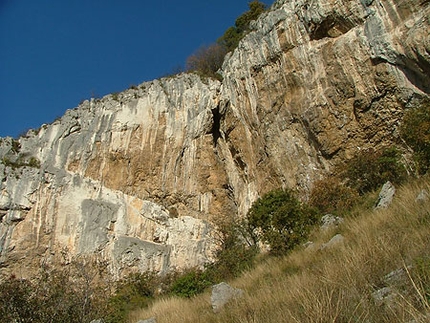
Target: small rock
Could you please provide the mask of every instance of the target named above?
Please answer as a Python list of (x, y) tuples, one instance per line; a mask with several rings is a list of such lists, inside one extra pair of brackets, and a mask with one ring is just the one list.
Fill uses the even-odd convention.
[(322, 245), (320, 249), (323, 250), (327, 248), (331, 248), (344, 242), (345, 238), (340, 234), (337, 234), (331, 238), (328, 242)]
[(323, 216), (321, 220), (321, 228), (325, 230), (330, 228), (335, 227), (342, 223), (343, 223), (344, 219), (341, 217), (330, 214), (327, 214)]
[(422, 189), (415, 200), (418, 203), (422, 203), (426, 202), (429, 198), (429, 193), (426, 191), (428, 190)]
[(379, 289), (372, 293), (372, 296), (375, 301), (377, 304), (388, 303), (392, 301), (394, 297), (394, 294), (391, 288), (389, 287), (384, 287), (380, 289)]
[(136, 323), (156, 323), (156, 319), (154, 318), (148, 318), (150, 319), (140, 320)]
[(224, 306), (232, 299), (242, 297), (244, 292), (240, 289), (232, 287), (223, 281), (222, 283), (213, 286), (212, 289), (211, 301), (212, 307), (214, 312), (217, 312)]
[(386, 208), (390, 205), (394, 196), (395, 192), (395, 188), (393, 184), (389, 181), (383, 185), (383, 186), (379, 194), (378, 200), (377, 200), (376, 204), (375, 209)]
[[(398, 284), (407, 279), (407, 275), (405, 269), (401, 268), (398, 269), (393, 271), (384, 276), (384, 280), (386, 284), (393, 285), (394, 285)], [(410, 266), (406, 267), (409, 269), (412, 267)]]
[(307, 241), (307, 242), (303, 244), (303, 246), (305, 249), (306, 250), (314, 250), (315, 248), (315, 243), (311, 241)]

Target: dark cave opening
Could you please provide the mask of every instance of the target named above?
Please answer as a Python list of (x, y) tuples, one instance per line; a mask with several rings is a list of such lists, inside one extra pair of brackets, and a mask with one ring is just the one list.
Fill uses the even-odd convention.
[(213, 138), (213, 143), (214, 147), (216, 147), (218, 139), (221, 137), (221, 133), (220, 129), (221, 119), (222, 115), (221, 115), (219, 107), (217, 105), (217, 107), (211, 110), (212, 111), (213, 121), (212, 128), (210, 132), (212, 134)]

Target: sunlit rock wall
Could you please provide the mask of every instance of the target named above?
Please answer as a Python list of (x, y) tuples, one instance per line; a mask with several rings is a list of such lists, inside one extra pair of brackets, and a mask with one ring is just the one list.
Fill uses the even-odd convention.
[(76, 255), (93, 255), (108, 260), (111, 272), (117, 277), (134, 270), (154, 270), (159, 272), (202, 265), (213, 260), (213, 252), (217, 242), (213, 233), (214, 224), (226, 217), (243, 216), (258, 196), (273, 188), (288, 187), (298, 189), (305, 199), (315, 180), (325, 175), (334, 165), (350, 158), (364, 149), (402, 143), (398, 130), (405, 109), (429, 104), (430, 74), (429, 1), (406, 1), (289, 1), (278, 1), (251, 26), (251, 30), (233, 53), (228, 54), (221, 70), (222, 82), (187, 74), (145, 83), (123, 92), (84, 102), (53, 123), (32, 131), (18, 140), (0, 139), (0, 173), (1, 181), (0, 204), (0, 263), (2, 274), (31, 275), (41, 263), (67, 262)]

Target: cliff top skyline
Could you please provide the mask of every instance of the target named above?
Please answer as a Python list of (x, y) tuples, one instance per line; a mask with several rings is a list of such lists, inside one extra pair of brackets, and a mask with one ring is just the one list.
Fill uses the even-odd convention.
[(236, 18), (248, 9), (248, 0), (231, 1), (170, 1), (148, 2), (133, 0), (126, 4), (112, 0), (101, 2), (96, 1), (54, 2), (45, 0), (36, 2), (28, 0), (19, 1), (1, 0), (0, 5), (0, 76), (1, 100), (0, 137), (10, 136), (16, 137), (32, 128), (37, 128), (44, 123), (48, 123), (63, 115), (66, 110), (77, 106), (83, 100), (125, 90), (129, 87), (173, 73), (185, 65), (186, 58), (201, 46), (215, 42), (229, 26), (233, 26)]

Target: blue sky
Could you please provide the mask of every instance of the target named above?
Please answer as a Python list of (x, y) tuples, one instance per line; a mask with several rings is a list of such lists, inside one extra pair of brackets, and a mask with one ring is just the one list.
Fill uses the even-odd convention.
[[(63, 115), (66, 110), (77, 106), (82, 100), (124, 90), (128, 87), (166, 75), (185, 65), (186, 58), (201, 46), (216, 41), (241, 13), (247, 11), (249, 0), (157, 0), (151, 1), (137, 0), (0, 0), (0, 137), (10, 136), (16, 137), (31, 128), (36, 128)], [(269, 5), (273, 1), (261, 1)]]

